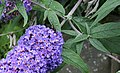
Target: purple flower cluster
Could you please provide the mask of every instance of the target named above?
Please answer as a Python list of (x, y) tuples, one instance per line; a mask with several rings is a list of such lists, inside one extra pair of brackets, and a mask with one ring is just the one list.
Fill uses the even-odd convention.
[(27, 12), (31, 10), (32, 10), (31, 1), (32, 0), (22, 0), (24, 5), (24, 7), (25, 7)]
[[(7, 0), (5, 2), (6, 3), (6, 6), (5, 9), (3, 11), (1, 18), (2, 21), (6, 22), (14, 17), (18, 15), (18, 11), (14, 11), (14, 12), (10, 13), (9, 12), (15, 8), (15, 1)], [(9, 14), (8, 13), (9, 13)]]
[(2, 4), (2, 1), (0, 0), (0, 4)]
[[(3, 11), (1, 18), (1, 19), (3, 22), (7, 22), (9, 20), (13, 18), (19, 14), (20, 13), (16, 10), (10, 13), (9, 12), (13, 10), (16, 6), (16, 2), (17, 4), (16, 0), (5, 0), (6, 6)], [(31, 0), (22, 0), (23, 3), (25, 7), (27, 12), (29, 12), (31, 9), (32, 11)]]
[(9, 52), (8, 53), (6, 59), (1, 60), (0, 63), (0, 73), (47, 73), (53, 70), (59, 66), (62, 62), (63, 61), (61, 56), (63, 43), (64, 43), (62, 36), (63, 35), (59, 32), (56, 32), (53, 30), (44, 26), (45, 25), (40, 26), (42, 25), (36, 25), (29, 27), (26, 31), (24, 35), (22, 36), (21, 37), (18, 41), (18, 46), (14, 47), (14, 49), (13, 49)]

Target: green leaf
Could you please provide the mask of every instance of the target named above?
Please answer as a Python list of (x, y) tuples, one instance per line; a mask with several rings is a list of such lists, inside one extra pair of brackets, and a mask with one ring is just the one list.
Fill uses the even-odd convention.
[(58, 18), (55, 12), (51, 10), (49, 10), (48, 13), (48, 19), (51, 24), (54, 25), (54, 26), (57, 31), (61, 31), (61, 26)]
[(0, 39), (0, 47), (5, 46), (3, 45), (9, 44), (9, 38), (8, 40), (7, 36), (1, 36)]
[(71, 48), (71, 47), (73, 43), (69, 43), (74, 40), (74, 38), (70, 38), (72, 39), (69, 39), (65, 42), (63, 46), (66, 48)]
[(80, 35), (78, 34), (74, 40), (71, 42), (75, 43), (80, 42), (87, 39), (89, 36), (85, 34)]
[(45, 6), (45, 4), (41, 3), (43, 2), (37, 1), (32, 0), (32, 3), (34, 4), (35, 3), (37, 5), (33, 5), (32, 6), (32, 10), (43, 12), (47, 9)]
[(96, 38), (107, 38), (111, 37), (118, 36), (120, 35), (120, 22), (110, 22), (112, 23), (107, 23), (103, 24), (91, 29), (91, 37)]
[[(12, 21), (8, 24), (6, 25), (4, 25), (5, 27), (2, 32), (3, 36), (2, 37), (0, 33), (0, 50), (1, 56), (0, 57), (4, 57), (5, 59), (6, 53), (12, 48), (9, 48), (10, 39), (7, 37), (7, 34), (11, 32), (15, 32), (19, 30), (21, 30), (21, 29), (18, 25), (19, 23), (18, 22), (20, 18), (18, 15), (14, 20), (10, 20)], [(21, 35), (19, 34), (23, 32), (18, 32), (14, 34), (18, 35), (17, 36), (16, 39), (18, 39)], [(3, 25), (2, 27), (3, 29)], [(16, 26), (16, 25), (17, 25), (18, 26)], [(16, 28), (17, 27), (17, 30)], [(18, 29), (18, 27), (19, 27), (19, 28)]]
[(24, 19), (24, 23), (23, 27), (27, 24), (28, 18), (28, 16), (26, 12), (25, 7), (24, 7), (22, 2), (21, 1), (17, 4), (16, 5), (18, 10), (23, 17)]
[(83, 18), (79, 17), (74, 17), (72, 20), (74, 24), (75, 22), (75, 24), (82, 33), (84, 32), (85, 33), (86, 31), (87, 33), (85, 24), (86, 22)]
[[(9, 32), (13, 32), (16, 31), (15, 28), (18, 23), (18, 22), (20, 19), (19, 15), (18, 17), (17, 17), (13, 20), (7, 25), (6, 25), (4, 30), (3, 30), (2, 34), (5, 34)], [(9, 41), (10, 40), (6, 37), (8, 36), (3, 36), (1, 37), (0, 38), (0, 46), (2, 46), (6, 44), (7, 43), (8, 45)]]
[(63, 15), (65, 15), (65, 10), (62, 5), (58, 2), (56, 1), (52, 1), (52, 2), (49, 7), (53, 10), (58, 12), (62, 14)]
[(49, 8), (49, 7), (53, 0), (41, 0), (41, 1), (45, 6)]
[(1, 4), (0, 5), (0, 15), (1, 17), (4, 6)]
[(109, 53), (109, 52), (103, 45), (99, 40), (90, 38), (89, 40), (92, 46), (93, 46), (97, 49), (103, 52), (105, 52)]
[[(20, 24), (19, 26), (20, 22), (19, 24), (20, 18), (20, 16), (18, 16), (13, 19), (15, 20), (11, 20), (10, 23), (9, 23), (6, 25), (4, 25), (5, 27), (2, 32), (3, 36), (2, 37), (0, 33), (0, 52), (1, 56), (0, 57), (3, 56), (1, 57), (5, 57), (5, 55), (9, 50), (10, 52), (11, 47), (10, 49), (9, 46), (10, 40), (7, 36), (8, 33), (12, 32), (17, 35), (16, 38), (17, 41), (18, 39), (23, 33), (24, 32), (20, 30), (23, 28)], [(15, 33), (17, 32), (15, 31), (21, 31), (19, 32)], [(3, 29), (3, 26), (2, 27)]]
[(86, 24), (87, 34), (90, 35), (90, 28), (86, 22), (85, 26)]
[(45, 21), (48, 16), (48, 10), (45, 10), (44, 14), (44, 18), (43, 21)]
[(84, 64), (84, 62), (80, 56), (70, 49), (63, 49), (63, 51), (62, 55), (65, 63), (68, 63), (66, 64), (72, 65), (81, 70), (82, 70), (82, 73), (89, 73), (89, 69), (86, 64), (85, 62)]
[(94, 21), (91, 27), (94, 27), (92, 26), (96, 25), (96, 23), (97, 23), (106, 16), (113, 10), (118, 6), (120, 5), (120, 0), (107, 0), (99, 9), (92, 17), (93, 19), (96, 15), (97, 17), (95, 21)]
[(63, 33), (73, 36), (77, 36), (79, 34), (75, 31), (71, 30), (62, 30)]
[(111, 37), (113, 38), (100, 39), (101, 43), (105, 46), (106, 49), (112, 53), (119, 54), (120, 56), (120, 37)]
[(82, 35), (77, 35), (76, 38), (73, 38), (68, 40), (64, 43), (64, 47), (65, 47), (68, 48), (66, 47), (71, 48), (71, 45), (72, 47), (74, 43), (76, 43), (86, 40), (88, 37), (88, 35), (84, 34)]
[(82, 50), (83, 46), (83, 42), (79, 42), (81, 43), (76, 44), (76, 48), (77, 54), (80, 54)]

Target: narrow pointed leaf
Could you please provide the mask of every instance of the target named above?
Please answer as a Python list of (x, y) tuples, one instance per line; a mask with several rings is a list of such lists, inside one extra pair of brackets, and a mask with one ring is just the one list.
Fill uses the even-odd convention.
[(106, 38), (118, 36), (120, 35), (120, 22), (113, 22), (109, 23), (103, 24), (91, 29), (91, 37), (96, 38)]
[(81, 35), (78, 34), (74, 40), (71, 42), (75, 43), (80, 42), (87, 39), (89, 36), (85, 34)]
[(76, 44), (76, 48), (77, 54), (80, 54), (83, 48), (83, 42), (79, 42), (81, 43)]
[(90, 38), (89, 40), (92, 46), (93, 46), (97, 49), (103, 52), (105, 52), (109, 53), (109, 52), (103, 45), (99, 40)]
[(18, 10), (23, 17), (24, 19), (24, 23), (23, 27), (27, 24), (28, 18), (28, 16), (26, 12), (25, 7), (24, 7), (22, 2), (21, 1), (16, 5)]
[(66, 64), (72, 65), (76, 67), (82, 71), (82, 73), (89, 73), (89, 69), (86, 64), (85, 62), (84, 64), (84, 62), (80, 56), (70, 49), (63, 49), (63, 51), (62, 55), (65, 63), (68, 63)]
[(63, 33), (74, 36), (77, 36), (79, 34), (75, 31), (71, 30), (62, 30)]
[(44, 13), (44, 20), (43, 18), (44, 22), (48, 16), (48, 11), (47, 9)]
[(107, 0), (98, 10), (92, 17), (93, 19), (96, 15), (97, 17), (95, 21), (94, 21), (91, 27), (95, 25), (96, 25), (97, 21), (98, 22), (106, 16), (113, 10), (118, 6), (120, 5), (120, 0)]
[(113, 38), (100, 39), (101, 43), (105, 46), (105, 48), (111, 52), (112, 53), (119, 54), (120, 56), (120, 37), (111, 37)]
[(2, 13), (4, 7), (3, 4), (0, 4), (0, 15), (1, 17)]

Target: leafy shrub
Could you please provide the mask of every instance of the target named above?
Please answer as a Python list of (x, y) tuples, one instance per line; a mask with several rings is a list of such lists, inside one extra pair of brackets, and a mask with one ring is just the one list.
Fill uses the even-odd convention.
[[(13, 65), (13, 63), (17, 63), (19, 61), (12, 62), (12, 59), (18, 59), (20, 55), (23, 55), (22, 59), (27, 59), (27, 58), (23, 56), (37, 56), (29, 53), (35, 53), (37, 48), (42, 49), (43, 49), (43, 51), (38, 53), (39, 54), (43, 53), (44, 54), (39, 56), (45, 56), (45, 59), (36, 60), (42, 62), (39, 64), (43, 64), (44, 68), (36, 65), (34, 67), (36, 68), (26, 68), (29, 70), (25, 71), (26, 72), (30, 73), (46, 73), (50, 71), (55, 72), (59, 71), (62, 68), (67, 64), (74, 66), (79, 69), (83, 73), (89, 73), (89, 69), (87, 65), (82, 59), (80, 56), (81, 51), (83, 47), (85, 41), (87, 41), (94, 47), (98, 50), (99, 50), (106, 53), (106, 54), (110, 55), (111, 53), (120, 54), (120, 48), (119, 50), (120, 44), (119, 38), (120, 34), (120, 22), (109, 22), (101, 23), (102, 20), (107, 16), (112, 13), (118, 13), (118, 16), (120, 11), (119, 10), (120, 0), (96, 0), (85, 2), (87, 1), (77, 0), (25, 0), (0, 0), (0, 57), (2, 60), (0, 62), (0, 72), (4, 73), (9, 72), (9, 69), (14, 73), (18, 73), (18, 71), (20, 71), (25, 72), (24, 71), (25, 70), (19, 69), (18, 65)], [(46, 54), (44, 51), (45, 50), (47, 45), (49, 45), (48, 49), (50, 49), (54, 50)], [(42, 26), (37, 24), (43, 24), (44, 31), (42, 31)], [(43, 37), (48, 39), (47, 41), (42, 39)], [(24, 48), (30, 49), (29, 52), (25, 50), (26, 49)], [(35, 51), (30, 51), (31, 49), (35, 49)], [(11, 68), (6, 68), (6, 66), (10, 66)], [(43, 41), (43, 43), (38, 42), (36, 41)], [(31, 59), (30, 61), (26, 62), (27, 63), (31, 63)], [(44, 46), (41, 47), (40, 45), (43, 45), (44, 42)], [(53, 58), (46, 58), (49, 56)], [(24, 62), (26, 61), (24, 60), (19, 60)], [(41, 29), (40, 31), (39, 29), (39, 25)], [(65, 40), (63, 45), (63, 39)], [(26, 52), (26, 55), (22, 54)], [(41, 35), (43, 36), (39, 36), (38, 33)], [(39, 45), (35, 45), (33, 44), (38, 44), (39, 43)], [(46, 26), (50, 28), (48, 28), (44, 27)], [(25, 33), (25, 29), (27, 29), (26, 31)], [(16, 41), (18, 41), (17, 45)], [(63, 62), (62, 64), (62, 60), (63, 58)], [(31, 27), (33, 26), (34, 28)], [(35, 57), (38, 58), (40, 57)]]

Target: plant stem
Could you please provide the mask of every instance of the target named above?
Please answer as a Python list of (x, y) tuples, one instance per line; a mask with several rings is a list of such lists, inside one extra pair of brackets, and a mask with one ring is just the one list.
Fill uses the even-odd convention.
[(70, 20), (68, 20), (70, 24), (70, 25), (78, 34), (82, 35), (82, 33), (77, 30)]
[(24, 27), (23, 29), (16, 31), (12, 31), (7, 33), (1, 34), (0, 35), (1, 36), (7, 35), (19, 32), (25, 29)]
[(68, 19), (64, 19), (61, 23), (61, 28), (67, 20)]
[[(68, 14), (67, 17), (69, 17), (73, 15), (73, 14), (76, 10), (82, 1), (83, 0), (78, 0), (78, 1)], [(63, 25), (66, 21), (66, 19), (64, 19), (61, 23), (61, 28)]]
[(83, 0), (78, 0), (78, 1), (72, 9), (68, 14), (68, 16), (74, 15), (73, 14), (76, 10), (82, 1)]
[(120, 60), (113, 56), (109, 54), (106, 55), (108, 56), (119, 63), (120, 63)]

